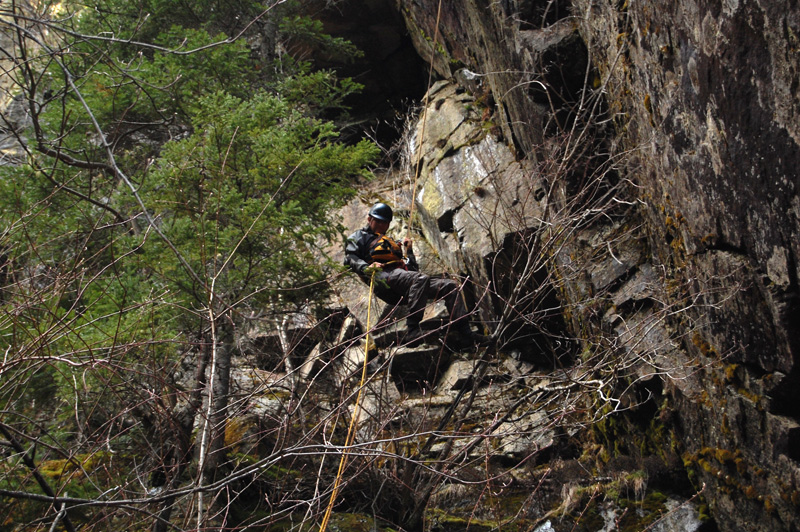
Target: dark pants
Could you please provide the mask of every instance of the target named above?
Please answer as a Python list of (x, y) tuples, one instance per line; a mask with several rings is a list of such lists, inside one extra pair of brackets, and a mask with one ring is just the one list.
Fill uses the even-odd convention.
[[(408, 316), (406, 320), (410, 327), (416, 327), (422, 319), (425, 307), (429, 299), (438, 299), (443, 298), (451, 317), (451, 321), (458, 320), (466, 315), (466, 310), (463, 300), (459, 293), (460, 284), (450, 279), (432, 278), (421, 272), (410, 271), (400, 268), (396, 268), (388, 272), (380, 272), (375, 279), (375, 293), (381, 299), (391, 304), (404, 304), (408, 306)], [(467, 326), (467, 321), (461, 321), (458, 326)]]

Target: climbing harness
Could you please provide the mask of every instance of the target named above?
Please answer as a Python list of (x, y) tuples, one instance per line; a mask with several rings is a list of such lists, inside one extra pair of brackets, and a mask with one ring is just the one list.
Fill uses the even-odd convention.
[[(347, 459), (348, 449), (353, 443), (355, 436), (357, 421), (360, 415), (362, 394), (366, 380), (368, 359), (371, 304), (373, 296), (375, 276), (376, 272), (371, 272), (367, 317), (367, 333), (365, 338), (366, 344), (362, 374), (353, 414), (350, 423), (344, 446), (342, 450), (342, 455), (329, 502), (318, 532), (325, 532), (337, 497)], [(428, 92), (431, 85), (434, 56), (438, 40), (440, 19), (441, 15), (442, 0), (439, 0), (438, 4), (428, 81)], [(415, 198), (422, 154), (420, 153), (417, 162), (410, 209), (408, 234), (409, 238), (413, 221)], [(398, 262), (405, 267), (406, 249), (402, 246), (398, 257), (395, 253), (394, 248), (390, 245), (392, 255), (384, 265), (384, 269), (391, 267)], [(420, 139), (424, 138), (427, 115), (427, 102), (423, 113), (422, 130)], [(387, 237), (385, 239), (392, 242), (399, 247), (397, 243)]]
[(362, 396), (367, 375), (368, 357), (370, 342), (369, 334), (371, 319), (371, 305), (373, 297), (375, 273), (374, 271), (371, 276), (367, 312), (367, 330), (365, 338), (365, 343), (366, 347), (364, 356), (364, 360), (359, 388), (354, 409), (348, 429), (336, 477), (334, 483), (329, 503), (326, 509), (320, 529), (320, 532), (325, 532), (339, 489), (346, 464), (348, 452), (348, 448), (353, 444), (355, 437), (357, 422), (360, 415)]
[(378, 262), (384, 265), (398, 261), (402, 261), (403, 255), (403, 251), (401, 247), (398, 243), (388, 236), (379, 234), (375, 240), (371, 243), (370, 250), (370, 255), (373, 262)]

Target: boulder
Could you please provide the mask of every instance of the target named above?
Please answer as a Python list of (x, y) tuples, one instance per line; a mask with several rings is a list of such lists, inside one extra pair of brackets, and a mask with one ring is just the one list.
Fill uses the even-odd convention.
[(473, 98), (458, 91), (455, 84), (441, 82), (433, 86), (428, 96), (428, 104), (417, 126), (412, 160), (422, 159), (415, 200), (418, 206), (418, 214), (424, 235), (436, 249), (451, 271), (469, 272), (484, 285), (490, 277), (484, 261), (498, 249), (509, 234), (540, 225), (545, 207), (542, 203), (544, 184), (526, 164), (516, 160), (511, 150), (487, 131), (481, 120)]

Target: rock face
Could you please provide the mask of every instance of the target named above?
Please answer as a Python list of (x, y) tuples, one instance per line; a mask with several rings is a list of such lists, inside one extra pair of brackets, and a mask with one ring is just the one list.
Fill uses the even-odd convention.
[(416, 200), (426, 239), (434, 244), (451, 271), (469, 271), (482, 285), (492, 277), (484, 260), (499, 249), (510, 234), (526, 227), (537, 227), (544, 214), (544, 205), (535, 199), (543, 196), (543, 183), (535, 178), (523, 162), (517, 161), (509, 147), (496, 139), (481, 121), (482, 108), (476, 105), (474, 98), (454, 83), (440, 82), (433, 86), (427, 96), (429, 102), (417, 127), (411, 159), (419, 162)]
[[(668, 418), (686, 466), (704, 492), (719, 530), (791, 530), (800, 527), (797, 508), (800, 497), (800, 385), (800, 300), (798, 296), (800, 123), (798, 42), (800, 15), (795, 2), (727, 1), (723, 2), (479, 1), (443, 2), (440, 14), (436, 2), (396, 0), (420, 54), (449, 85), (435, 85), (429, 94), (426, 133), (417, 128), (424, 165), (417, 202), (426, 235), (450, 266), (484, 281), (494, 280), (491, 259), (516, 245), (511, 234), (540, 234), (566, 227), (559, 215), (574, 204), (573, 216), (590, 216), (604, 190), (614, 190), (604, 207), (610, 215), (574, 225), (560, 247), (542, 250), (551, 281), (571, 334), (589, 346), (598, 334), (617, 343), (618, 363), (630, 369), (638, 384), (664, 394), (670, 406), (658, 415)], [(615, 164), (587, 200), (575, 174), (551, 172), (552, 156), (589, 127), (583, 113), (592, 106), (599, 112), (592, 131)], [(463, 128), (469, 120), (479, 128)]]

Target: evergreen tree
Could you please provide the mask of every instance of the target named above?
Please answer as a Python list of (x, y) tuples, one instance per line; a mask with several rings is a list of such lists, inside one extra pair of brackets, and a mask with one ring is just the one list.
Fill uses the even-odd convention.
[[(0, 307), (0, 341), (3, 353), (0, 428), (17, 453), (0, 477), (3, 494), (0, 522), (62, 521), (72, 531), (81, 523), (105, 519), (123, 527), (121, 514), (85, 507), (78, 511), (43, 513), (48, 504), (33, 495), (64, 495), (98, 502), (141, 497), (141, 486), (168, 491), (187, 483), (202, 486), (209, 476), (226, 474), (224, 439), (231, 357), (238, 328), (255, 312), (284, 312), (324, 297), (326, 277), (334, 266), (319, 253), (319, 244), (340, 237), (332, 212), (354, 193), (353, 184), (365, 175), (378, 150), (369, 142), (341, 144), (331, 118), (347, 111), (342, 100), (360, 88), (351, 80), (339, 80), (332, 71), (316, 71), (306, 59), (276, 55), (267, 62), (238, 37), (243, 30), (271, 26), (286, 43), (304, 40), (345, 53), (354, 53), (347, 43), (320, 34), (320, 27), (281, 1), (272, 7), (255, 2), (135, 2), (104, 0), (89, 4), (68, 1), (39, 11), (15, 4), (5, 9), (0, 26), (13, 43), (5, 57), (10, 83), (4, 86), (4, 101), (27, 111), (28, 120), (3, 119), (16, 141), (9, 164), (0, 167), (0, 213), (3, 266)], [(186, 357), (195, 362), (193, 385), (187, 388), (173, 377), (184, 368)], [(158, 531), (169, 520), (173, 498), (167, 497), (151, 526)], [(202, 394), (211, 398), (200, 416)], [(151, 522), (147, 512), (130, 519)], [(192, 474), (192, 457), (199, 459), (199, 469)], [(194, 433), (196, 415), (203, 425)]]

